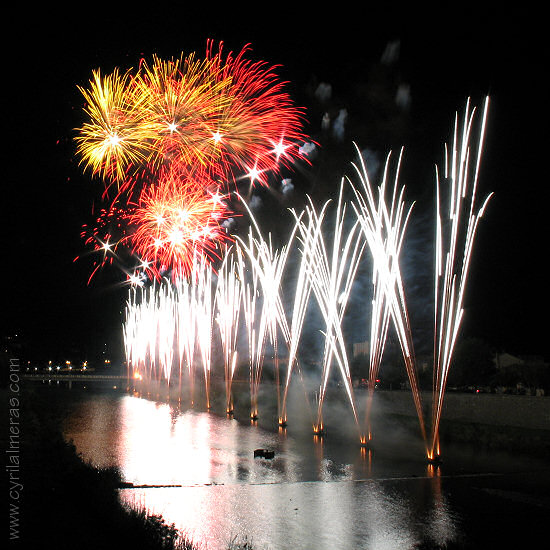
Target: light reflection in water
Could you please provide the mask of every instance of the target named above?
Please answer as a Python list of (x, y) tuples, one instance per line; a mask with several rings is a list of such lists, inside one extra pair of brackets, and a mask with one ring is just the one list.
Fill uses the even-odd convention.
[[(186, 411), (175, 413), (168, 404), (159, 403), (126, 395), (114, 401), (100, 399), (83, 402), (77, 412), (73, 413), (65, 427), (65, 438), (73, 440), (79, 452), (98, 467), (119, 466), (125, 480), (138, 485), (199, 485), (213, 483), (260, 483), (298, 480), (299, 475), (295, 470), (295, 456), (285, 452), (287, 445), (286, 437), (260, 429), (256, 426), (244, 426), (237, 421), (205, 412)], [(254, 459), (252, 451), (256, 448), (273, 448), (278, 452), (275, 460), (269, 461)]]
[[(428, 522), (433, 518), (423, 515), (412, 497), (375, 480), (359, 482), (311, 482), (256, 485), (242, 485), (153, 489), (126, 489), (121, 491), (121, 500), (130, 504), (145, 502), (151, 512), (161, 514), (197, 542), (202, 543), (210, 550), (225, 549), (232, 538), (252, 540), (254, 548), (275, 550), (292, 548), (309, 549), (352, 549), (393, 550), (397, 548), (412, 548), (432, 535)], [(442, 544), (449, 540), (443, 533), (436, 532), (432, 542)], [(442, 515), (444, 508), (438, 510)]]
[[(206, 412), (176, 410), (165, 403), (159, 403), (123, 394), (109, 400), (98, 398), (87, 400), (70, 417), (65, 429), (66, 437), (73, 439), (78, 451), (87, 459), (100, 466), (118, 465), (126, 481), (139, 485), (177, 485), (173, 487), (138, 488), (120, 490), (121, 500), (132, 505), (143, 506), (176, 526), (210, 550), (225, 549), (233, 537), (247, 537), (257, 550), (365, 548), (380, 550), (412, 547), (427, 538), (441, 545), (453, 538), (456, 528), (437, 475), (424, 469), (419, 479), (364, 479), (374, 474), (382, 477), (376, 468), (379, 463), (370, 450), (362, 453), (359, 448), (336, 445), (326, 438), (313, 438), (311, 434), (293, 435), (287, 431), (271, 432), (254, 425)], [(275, 460), (253, 459), (254, 448), (270, 448), (276, 451)]]

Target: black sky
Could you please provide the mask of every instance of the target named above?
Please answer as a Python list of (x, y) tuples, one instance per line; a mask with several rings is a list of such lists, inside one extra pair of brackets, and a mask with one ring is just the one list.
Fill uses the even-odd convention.
[[(543, 83), (548, 69), (548, 46), (540, 25), (541, 16), (527, 7), (512, 12), (467, 10), (461, 15), (411, 13), (332, 4), (328, 10), (312, 5), (302, 8), (270, 7), (268, 15), (243, 7), (231, 12), (206, 5), (194, 8), (163, 2), (149, 8), (91, 5), (84, 14), (54, 8), (12, 9), (6, 18), (16, 30), (16, 39), (4, 37), (4, 129), (8, 144), (4, 159), (2, 235), (3, 250), (2, 333), (19, 332), (35, 349), (64, 353), (71, 349), (94, 350), (120, 336), (121, 310), (125, 295), (118, 284), (121, 272), (104, 272), (88, 286), (90, 263), (72, 260), (86, 251), (79, 236), (81, 224), (89, 222), (92, 203), (101, 193), (100, 183), (79, 171), (74, 155), (73, 130), (82, 120), (82, 101), (76, 86), (86, 84), (93, 69), (131, 68), (144, 56), (170, 57), (193, 51), (203, 53), (207, 39), (223, 40), (228, 49), (237, 51), (250, 42), (250, 57), (281, 66), (280, 76), (289, 82), (287, 89), (306, 110), (311, 135), (319, 136), (321, 108), (310, 92), (323, 81), (332, 85), (331, 108), (348, 110), (348, 129), (343, 144), (324, 143), (324, 151), (335, 151), (330, 167), (337, 173), (348, 172), (354, 139), (385, 154), (389, 149), (404, 145), (408, 200), (417, 200), (420, 225), (434, 187), (433, 165), (442, 162), (443, 143), (449, 136), (455, 111), (462, 111), (467, 97), (480, 106), (486, 94), (491, 101), (479, 193), (495, 192), (478, 234), (467, 297), (464, 334), (481, 337), (496, 348), (512, 353), (548, 355), (547, 216), (548, 178), (545, 167), (547, 152), (548, 92)], [(404, 125), (377, 118), (374, 106), (387, 104), (379, 60), (388, 43), (399, 40), (400, 56), (390, 77), (410, 86), (411, 106)], [(313, 166), (306, 184), (318, 190), (330, 185)]]

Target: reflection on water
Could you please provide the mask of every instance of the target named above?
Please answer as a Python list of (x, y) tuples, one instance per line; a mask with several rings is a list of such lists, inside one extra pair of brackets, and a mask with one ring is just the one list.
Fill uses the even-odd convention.
[[(456, 536), (456, 521), (443, 493), (437, 472), (409, 456), (405, 466), (395, 456), (393, 460), (375, 460), (371, 450), (361, 449), (345, 437), (318, 438), (299, 430), (268, 430), (211, 413), (191, 410), (181, 411), (168, 405), (125, 394), (96, 394), (74, 404), (65, 426), (65, 436), (73, 441), (83, 457), (99, 466), (119, 466), (125, 480), (141, 487), (120, 490), (121, 501), (134, 506), (143, 506), (164, 518), (210, 550), (224, 549), (232, 538), (249, 538), (257, 550), (294, 548), (337, 549), (365, 548), (378, 549), (411, 548), (427, 539), (441, 546)], [(275, 459), (254, 459), (253, 451), (256, 447), (275, 450)]]
[[(204, 411), (177, 409), (166, 403), (156, 402), (126, 394), (110, 395), (99, 394), (76, 403), (64, 426), (66, 439), (71, 439), (85, 458), (100, 467), (118, 466), (126, 481), (139, 485), (189, 485), (251, 483), (280, 483), (284, 482), (360, 480), (374, 476), (393, 477), (407, 475), (425, 476), (425, 464), (422, 453), (410, 456), (416, 451), (405, 441), (399, 455), (394, 452), (389, 458), (377, 451), (378, 460), (374, 461), (372, 452), (359, 447), (356, 440), (344, 434), (335, 433), (326, 438), (312, 436), (310, 423), (306, 432), (297, 425), (293, 429), (275, 431)], [(254, 458), (253, 451), (259, 447), (275, 450), (275, 458), (271, 460)]]
[(232, 538), (252, 540), (255, 548), (286, 549), (389, 549), (413, 548), (420, 543), (431, 542), (436, 546), (442, 546), (455, 537), (455, 521), (443, 498), (435, 503), (427, 494), (422, 494), (425, 480), (410, 484), (386, 481), (367, 480), (329, 483), (314, 482), (255, 485), (241, 484), (226, 486), (148, 489), (128, 489), (120, 491), (122, 500), (133, 505), (145, 504), (152, 512), (161, 514), (198, 542), (204, 543), (208, 549), (224, 549)]
[[(205, 412), (185, 411), (177, 414), (169, 405), (125, 395), (116, 399), (101, 397), (85, 402), (70, 416), (65, 426), (65, 437), (73, 440), (77, 448), (86, 459), (99, 466), (119, 466), (126, 481), (136, 484), (159, 485), (200, 485), (212, 483), (222, 484), (243, 482), (250, 483), (265, 483), (297, 480), (294, 456), (286, 452), (288, 439), (253, 426), (242, 425), (237, 421)], [(254, 459), (252, 451), (257, 448), (271, 448), (276, 450), (278, 456), (272, 461)]]

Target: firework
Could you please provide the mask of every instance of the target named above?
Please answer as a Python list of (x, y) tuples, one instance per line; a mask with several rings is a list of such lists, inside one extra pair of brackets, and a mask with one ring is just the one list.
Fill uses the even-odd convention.
[(351, 405), (354, 418), (358, 426), (358, 421), (345, 343), (341, 326), (351, 289), (363, 251), (364, 245), (358, 237), (358, 224), (356, 220), (349, 229), (345, 229), (346, 215), (346, 206), (342, 200), (343, 186), (341, 184), (336, 211), (332, 245), (330, 255), (327, 249), (321, 228), (326, 210), (324, 206), (319, 216), (311, 203), (306, 209), (308, 224), (300, 223), (300, 239), (308, 264), (307, 273), (325, 322), (325, 340), (321, 381), (319, 392), (317, 420), (313, 430), (318, 433), (323, 433), (323, 406), (333, 358), (335, 358)]
[(298, 346), (300, 339), (304, 320), (312, 290), (316, 298), (325, 322), (323, 363), (320, 388), (318, 393), (317, 416), (313, 429), (315, 433), (323, 433), (323, 418), (322, 414), (325, 396), (333, 359), (336, 359), (352, 409), (353, 415), (358, 426), (358, 421), (345, 345), (341, 325), (352, 285), (364, 247), (357, 237), (357, 221), (345, 233), (345, 206), (342, 199), (342, 185), (337, 205), (331, 253), (329, 255), (323, 236), (323, 225), (328, 207), (331, 201), (327, 201), (317, 213), (310, 198), (309, 206), (300, 214), (293, 211), (301, 250), (301, 262), (297, 281), (291, 325), (288, 331), (289, 357), (281, 412), (279, 420), (281, 424), (286, 423), (286, 403), (291, 376), (297, 359)]
[(442, 217), (441, 204), (440, 176), (436, 166), (437, 209), (436, 214), (436, 260), (434, 294), (435, 309), (434, 324), (434, 371), (432, 405), (432, 430), (431, 443), (428, 453), (429, 460), (437, 460), (440, 455), (439, 438), (439, 427), (447, 379), (454, 349), (463, 316), (463, 301), (476, 231), (491, 194), (486, 197), (479, 208), (476, 205), (476, 193), (489, 101), (486, 97), (479, 133), (477, 155), (472, 168), (470, 154), (470, 140), (476, 108), (470, 110), (470, 101), (467, 102), (460, 136), (458, 115), (455, 116), (453, 141), (450, 152), (445, 146), (445, 164), (443, 177), (449, 184), (449, 200), (446, 218)]
[(186, 277), (191, 274), (194, 258), (196, 254), (209, 258), (218, 257), (218, 246), (229, 238), (221, 224), (228, 214), (224, 198), (211, 183), (212, 190), (204, 183), (188, 179), (177, 170), (171, 170), (161, 177), (157, 185), (151, 185), (143, 190), (138, 204), (129, 217), (129, 224), (135, 228), (130, 237), (131, 247), (136, 254), (148, 262), (152, 273), (156, 276), (168, 271), (172, 272), (173, 277)]
[(94, 174), (108, 181), (122, 181), (130, 167), (142, 165), (150, 155), (149, 124), (142, 117), (142, 112), (135, 108), (134, 95), (130, 86), (132, 79), (128, 72), (122, 75), (116, 69), (112, 74), (102, 77), (100, 71), (94, 71), (88, 89), (79, 87), (87, 103), (84, 110), (89, 119), (80, 129), (76, 138), (77, 153), (81, 158), (81, 163)]
[[(164, 286), (157, 287), (156, 283), (148, 288), (135, 287), (130, 290), (129, 296), (126, 306), (126, 313), (123, 331), (125, 349), (129, 368), (134, 375), (141, 374), (151, 380), (160, 380), (162, 373), (170, 377), (168, 366), (160, 362), (170, 354), (163, 353), (160, 347), (159, 330), (159, 321), (162, 315), (168, 315), (170, 321), (171, 308), (161, 307), (161, 303), (166, 305), (168, 296)], [(157, 369), (158, 364), (162, 366)], [(168, 325), (164, 322), (164, 326)]]
[(129, 71), (121, 75), (118, 69), (103, 78), (98, 70), (94, 72), (88, 88), (79, 87), (87, 103), (84, 110), (89, 120), (78, 130), (77, 152), (86, 169), (110, 182), (115, 181), (125, 189), (133, 185), (132, 175), (144, 166), (151, 173), (173, 162), (186, 166), (193, 172), (197, 166), (225, 179), (236, 170), (256, 174), (279, 170), (279, 164), (288, 166), (295, 159), (304, 158), (299, 147), (306, 137), (302, 134), (303, 111), (294, 106), (289, 95), (282, 90), (284, 83), (279, 80), (274, 68), (262, 61), (252, 62), (246, 59), (247, 46), (236, 56), (231, 52), (224, 56), (222, 43), (215, 54), (213, 42), (209, 40), (205, 59), (197, 59), (195, 54), (165, 61), (155, 56), (150, 64), (143, 60), (134, 75)]
[(79, 87), (86, 102), (84, 110), (87, 120), (78, 131), (76, 142), (81, 165), (105, 181), (104, 199), (113, 183), (117, 188), (114, 202), (123, 208), (126, 200), (130, 238), (126, 241), (132, 251), (148, 263), (155, 277), (170, 269), (175, 276), (189, 276), (193, 254), (198, 253), (211, 260), (227, 238), (218, 223), (226, 214), (222, 196), (231, 190), (231, 183), (248, 178), (251, 186), (258, 182), (267, 186), (269, 174), (276, 173), (299, 158), (305, 158), (300, 147), (305, 138), (302, 133), (303, 111), (294, 106), (274, 68), (265, 63), (247, 61), (248, 46), (235, 56), (231, 51), (225, 56), (222, 44), (215, 50), (213, 41), (208, 41), (204, 60), (193, 54), (164, 61), (155, 55), (150, 62), (142, 60), (136, 70), (123, 73), (117, 69), (105, 76), (96, 70), (87, 87)]
[(266, 173), (279, 171), (280, 165), (287, 166), (294, 160), (304, 158), (299, 147), (306, 137), (302, 134), (303, 110), (294, 106), (289, 95), (283, 91), (284, 83), (278, 80), (275, 69), (264, 62), (252, 62), (245, 57), (249, 47), (244, 48), (235, 57), (232, 52), (224, 56), (222, 43), (214, 54), (213, 42), (208, 43), (207, 58), (214, 63), (216, 79), (221, 82), (229, 81), (230, 85), (222, 87), (222, 98), (220, 106), (216, 136), (216, 141), (220, 156), (220, 162), (230, 171), (232, 166), (239, 170), (243, 170), (253, 185), (255, 181), (267, 185)]
[(195, 380), (195, 363), (194, 359), (197, 336), (197, 328), (196, 323), (197, 313), (196, 286), (193, 282), (197, 279), (189, 279), (181, 278), (171, 282), (175, 287), (175, 315), (176, 335), (178, 355), (180, 395), (184, 362), (187, 368), (189, 384), (190, 402), (194, 406)]
[(196, 302), (197, 310), (196, 315), (197, 337), (204, 375), (205, 385), (206, 405), (209, 410), (210, 407), (210, 390), (211, 368), (212, 337), (213, 323), (213, 299), (212, 270), (211, 266), (206, 264), (205, 256), (201, 256), (199, 260), (195, 265), (196, 295)]
[[(96, 216), (93, 224), (83, 224), (81, 231), (81, 237), (86, 245), (91, 247), (94, 258), (93, 263), (93, 269), (89, 278), (88, 283), (99, 269), (106, 265), (112, 265), (117, 257), (118, 249), (126, 244), (127, 236), (127, 211), (120, 208), (116, 205), (112, 205), (109, 209), (102, 208)], [(81, 257), (77, 256), (74, 260), (75, 262)]]
[(362, 437), (363, 443), (368, 443), (372, 438), (370, 419), (375, 383), (377, 379), (384, 350), (390, 321), (393, 322), (401, 348), (410, 384), (423, 439), (426, 440), (425, 429), (414, 353), (413, 340), (399, 264), (399, 257), (412, 206), (406, 211), (403, 199), (404, 187), (398, 185), (398, 178), (401, 161), (401, 154), (398, 161), (389, 206), (386, 195), (390, 154), (388, 156), (381, 184), (378, 188), (376, 197), (371, 185), (363, 158), (359, 153), (360, 165), (353, 165), (361, 183), (360, 191), (352, 185), (356, 200), (352, 205), (356, 213), (373, 258), (373, 294), (371, 318), (369, 370), (366, 413), (365, 418), (365, 432)]
[(247, 329), (248, 343), (249, 376), (251, 407), (250, 418), (255, 420), (258, 416), (257, 390), (261, 374), (261, 370), (263, 362), (263, 339), (258, 339), (257, 326), (257, 317), (260, 315), (256, 312), (261, 306), (259, 303), (259, 274), (257, 270), (249, 270), (244, 261), (243, 254), (239, 245), (237, 257), (239, 260), (237, 264), (238, 270), (238, 275), (242, 285), (242, 302), (244, 321)]
[(151, 154), (148, 162), (152, 171), (172, 162), (187, 166), (193, 174), (197, 168), (223, 175), (219, 170), (216, 134), (219, 113), (231, 99), (224, 91), (231, 83), (230, 77), (217, 77), (214, 61), (196, 59), (195, 53), (183, 58), (163, 60), (155, 56), (151, 64), (142, 61), (134, 82), (135, 109), (140, 112), (140, 118), (145, 121), (150, 132)]
[[(286, 345), (290, 345), (290, 332), (281, 297), (281, 285), (287, 261), (298, 226), (296, 223), (286, 243), (279, 251), (273, 249), (271, 233), (266, 241), (253, 214), (243, 200), (252, 223), (250, 227), (248, 240), (238, 239), (240, 248), (245, 252), (253, 271), (253, 280), (258, 278), (262, 292), (262, 303), (259, 312), (259, 319), (256, 323), (256, 330), (249, 330), (249, 340), (254, 339), (254, 349), (256, 353), (256, 358), (254, 362), (252, 391), (253, 401), (257, 402), (261, 377), (265, 344), (268, 339), (274, 351), (275, 382), (277, 390), (277, 396), (278, 418), (282, 419), (281, 408), (280, 381), (278, 346), (278, 333), (280, 328)], [(248, 302), (245, 306), (246, 312), (251, 306)], [(241, 263), (240, 272), (244, 277), (244, 271)], [(248, 319), (247, 327), (250, 327), (251, 315)], [(257, 417), (257, 406), (252, 415)]]
[(237, 338), (241, 305), (242, 284), (237, 274), (235, 251), (227, 248), (224, 255), (224, 259), (218, 273), (218, 278), (216, 288), (216, 319), (219, 329), (223, 352), (224, 363), (226, 399), (226, 414), (232, 414), (233, 410), (232, 383), (238, 355), (237, 346)]

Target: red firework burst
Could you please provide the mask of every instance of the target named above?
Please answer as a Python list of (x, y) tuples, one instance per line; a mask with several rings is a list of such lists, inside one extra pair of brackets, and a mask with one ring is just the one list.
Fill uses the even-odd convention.
[(266, 186), (266, 180), (260, 175), (266, 172), (278, 173), (281, 165), (286, 166), (298, 158), (303, 158), (299, 148), (305, 139), (302, 130), (304, 111), (295, 107), (289, 95), (283, 91), (284, 82), (279, 81), (275, 71), (276, 67), (270, 66), (263, 61), (252, 62), (244, 57), (249, 47), (244, 47), (236, 57), (230, 52), (224, 59), (223, 44), (219, 45), (217, 53), (213, 53), (213, 42), (209, 41), (207, 49), (207, 59), (212, 62), (211, 66), (215, 72), (213, 76), (214, 80), (226, 83), (219, 91), (224, 100), (220, 102), (214, 135), (220, 158), (219, 163), (227, 173), (243, 169), (253, 185), (255, 179)]
[[(108, 264), (112, 265), (114, 260), (117, 256), (118, 248), (126, 242), (127, 218), (128, 214), (126, 210), (114, 205), (107, 209), (102, 208), (96, 216), (92, 224), (83, 224), (81, 232), (81, 238), (84, 239), (85, 245), (90, 246), (94, 254), (93, 267), (88, 283), (99, 269)], [(77, 256), (74, 260), (75, 262), (81, 257)]]
[(219, 245), (229, 238), (220, 224), (228, 214), (221, 192), (230, 192), (230, 180), (248, 179), (251, 186), (258, 182), (267, 186), (269, 173), (276, 173), (302, 156), (300, 146), (306, 139), (302, 132), (303, 110), (294, 106), (274, 68), (262, 61), (252, 62), (245, 58), (249, 48), (245, 46), (237, 55), (224, 53), (222, 42), (215, 51), (214, 42), (208, 41), (204, 59), (199, 59), (193, 54), (165, 61), (155, 56), (149, 64), (142, 60), (137, 70), (103, 76), (97, 70), (87, 89), (80, 88), (86, 100), (87, 122), (81, 127), (76, 141), (83, 166), (104, 180), (106, 188), (102, 199), (107, 200), (113, 184), (116, 189), (114, 200), (92, 231), (88, 244), (105, 250), (102, 264), (113, 259), (109, 256), (111, 239), (98, 235), (113, 218), (115, 205), (125, 204), (124, 209), (115, 208), (123, 224), (119, 228), (125, 236), (124, 243), (145, 262), (155, 277), (169, 270), (175, 276), (189, 276), (195, 255), (213, 258)]
[(154, 276), (158, 277), (169, 270), (173, 277), (187, 277), (191, 273), (194, 260), (197, 255), (211, 259), (218, 257), (217, 250), (221, 244), (230, 238), (221, 224), (229, 216), (223, 195), (219, 193), (217, 185), (203, 175), (199, 181), (196, 173), (193, 180), (188, 175), (172, 168), (161, 176), (157, 184), (146, 187), (142, 192), (137, 206), (129, 216), (129, 224), (135, 229), (130, 238), (133, 251), (145, 262)]

